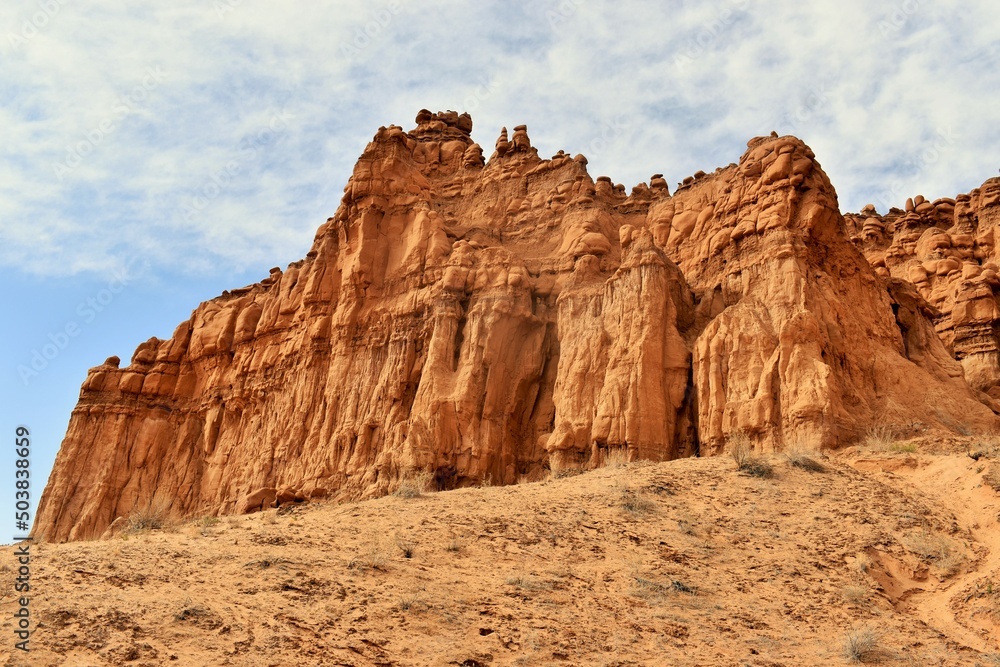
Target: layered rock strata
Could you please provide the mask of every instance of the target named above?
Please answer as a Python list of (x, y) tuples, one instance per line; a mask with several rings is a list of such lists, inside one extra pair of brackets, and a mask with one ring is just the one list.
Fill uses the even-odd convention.
[(796, 444), (831, 447), (855, 441), (875, 422), (943, 429), (988, 429), (998, 425), (994, 413), (981, 401), (948, 349), (971, 337), (971, 328), (942, 341), (941, 308), (882, 264), (873, 269), (847, 234), (861, 219), (841, 217), (835, 191), (809, 148), (793, 137), (755, 137), (738, 164), (687, 178), (672, 196), (661, 173), (631, 190), (588, 173), (584, 155), (540, 158), (523, 125), (501, 132), (490, 160), (472, 139), (469, 115), (421, 111), (411, 132), (396, 126), (380, 128), (355, 167), (336, 215), (320, 226), (306, 259), (200, 305), (169, 340), (151, 339), (139, 346), (127, 367), (114, 357), (89, 372), (39, 510), (35, 536), (53, 541), (99, 537), (116, 518), (149, 508), (181, 516), (243, 512), (313, 498), (351, 499), (390, 493), (404, 476), (427, 470), (441, 489), (539, 476), (546, 471), (597, 465), (615, 448), (634, 458), (660, 460), (719, 453), (732, 433), (744, 432), (764, 451)]
[(965, 378), (972, 387), (1000, 400), (1000, 253), (995, 240), (1000, 224), (1000, 178), (992, 178), (970, 193), (931, 202), (919, 195), (906, 201), (904, 209), (895, 208), (880, 216), (871, 204), (860, 213), (844, 216), (852, 239), (881, 275), (912, 283), (928, 305), (927, 312), (945, 346), (962, 364)]

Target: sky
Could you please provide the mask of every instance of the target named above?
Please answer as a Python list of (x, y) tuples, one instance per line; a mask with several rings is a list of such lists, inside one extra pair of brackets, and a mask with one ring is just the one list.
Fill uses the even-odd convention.
[(543, 158), (560, 151), (586, 154), (592, 176), (607, 175), (628, 188), (661, 172), (672, 186), (690, 174), (738, 161), (749, 139), (771, 131), (799, 136), (811, 146), (834, 184), (845, 213), (873, 202), (881, 213), (919, 193), (930, 199), (967, 192), (998, 172), (1000, 132), (1000, 12), (984, 0), (963, 3), (959, 13), (951, 3), (905, 0), (893, 3), (720, 0), (663, 2), (572, 0), (519, 0), (472, 3), (444, 0), (347, 0), (281, 4), (259, 0), (8, 0), (0, 5), (0, 121), (6, 146), (0, 151), (0, 259), (5, 275), (0, 426), (10, 445), (0, 449), (0, 544), (22, 534), (14, 524), (14, 432), (19, 424), (31, 430), (32, 513), (51, 467), (88, 369), (117, 354), (126, 363), (137, 345), (151, 337), (167, 338), (201, 301), (254, 282), (306, 255), (317, 227), (334, 213), (355, 161), (380, 125), (396, 124), (411, 130), (418, 109), (469, 111), (474, 120), (473, 137), (490, 153), (501, 126), (524, 124)]

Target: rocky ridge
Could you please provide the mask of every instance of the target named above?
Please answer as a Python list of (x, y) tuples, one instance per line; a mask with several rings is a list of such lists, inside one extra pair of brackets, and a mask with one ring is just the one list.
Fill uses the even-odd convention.
[(858, 214), (845, 216), (852, 238), (881, 276), (912, 284), (926, 303), (923, 308), (949, 352), (962, 363), (965, 379), (974, 389), (987, 393), (991, 399), (1000, 399), (1000, 339), (998, 333), (1000, 314), (997, 304), (1000, 282), (995, 234), (1000, 221), (1000, 178), (992, 178), (970, 193), (929, 202), (921, 194), (906, 201), (905, 210), (894, 208), (882, 217), (871, 205)]
[[(992, 232), (992, 204), (982, 192), (948, 218), (948, 206), (915, 204), (910, 214), (841, 216), (835, 191), (809, 147), (794, 137), (755, 137), (737, 164), (686, 178), (672, 195), (661, 173), (627, 193), (607, 177), (591, 178), (583, 155), (540, 158), (523, 125), (501, 132), (489, 161), (473, 138), (468, 114), (422, 112), (410, 133), (397, 126), (381, 127), (358, 161), (336, 214), (320, 227), (307, 257), (257, 283), (201, 304), (169, 339), (141, 343), (126, 368), (114, 357), (90, 371), (38, 511), (36, 537), (56, 541), (99, 537), (116, 519), (146, 507), (182, 516), (244, 512), (312, 498), (344, 499), (385, 495), (418, 470), (430, 473), (440, 489), (541, 477), (545, 472), (594, 466), (619, 448), (631, 459), (663, 460), (720, 453), (731, 435), (742, 431), (764, 452), (805, 444), (830, 448), (856, 441), (878, 423), (902, 431), (990, 430), (998, 426), (988, 373), (997, 370), (996, 338), (990, 342), (997, 265), (974, 259), (944, 272), (939, 241), (920, 243), (932, 229), (964, 230), (974, 209)], [(920, 251), (937, 261), (925, 282), (915, 280)]]

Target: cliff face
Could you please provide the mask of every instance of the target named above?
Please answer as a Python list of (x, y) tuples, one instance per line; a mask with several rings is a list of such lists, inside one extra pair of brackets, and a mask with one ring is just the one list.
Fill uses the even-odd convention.
[(971, 193), (929, 202), (920, 196), (907, 200), (904, 210), (893, 208), (883, 217), (870, 206), (859, 214), (845, 217), (853, 239), (881, 275), (912, 283), (927, 304), (926, 312), (947, 348), (961, 362), (966, 380), (973, 388), (988, 393), (992, 399), (1000, 399), (1000, 276), (1000, 250), (996, 243), (1000, 218), (1000, 178), (992, 178)]
[(661, 174), (627, 194), (607, 178), (591, 179), (583, 156), (540, 159), (523, 126), (502, 132), (489, 162), (471, 138), (472, 121), (466, 114), (419, 112), (415, 131), (381, 127), (359, 160), (336, 215), (320, 227), (307, 257), (262, 281), (201, 304), (168, 340), (149, 339), (123, 369), (115, 357), (90, 371), (38, 511), (36, 537), (54, 541), (99, 536), (115, 518), (152, 505), (177, 515), (246, 512), (280, 503), (317, 497), (352, 498), (385, 494), (414, 470), (430, 471), (441, 489), (490, 481), (504, 484), (548, 470), (598, 464), (610, 449), (625, 448), (630, 458), (669, 459), (722, 452), (728, 435), (743, 430), (764, 450), (799, 442), (830, 447), (861, 437), (874, 422), (942, 429), (993, 429), (998, 420), (972, 387), (934, 328), (941, 318), (916, 288), (870, 265), (849, 238), (833, 189), (809, 148), (793, 137), (755, 138), (737, 165), (689, 178), (672, 197)]

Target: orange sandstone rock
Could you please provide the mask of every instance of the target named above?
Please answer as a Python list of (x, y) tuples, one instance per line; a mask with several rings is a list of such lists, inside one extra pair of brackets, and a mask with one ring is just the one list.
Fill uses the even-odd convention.
[[(981, 259), (921, 264), (916, 285), (886, 278), (919, 243), (920, 233), (907, 235), (901, 251), (872, 267), (847, 236), (834, 191), (810, 149), (793, 136), (754, 138), (738, 164), (687, 179), (673, 197), (660, 173), (628, 195), (608, 178), (591, 179), (583, 156), (541, 159), (522, 125), (501, 133), (489, 162), (471, 137), (472, 121), (466, 113), (420, 111), (414, 131), (382, 127), (360, 157), (335, 216), (320, 226), (306, 259), (200, 305), (168, 340), (151, 339), (138, 347), (128, 367), (113, 358), (90, 371), (38, 511), (36, 537), (53, 541), (99, 537), (116, 518), (150, 507), (181, 516), (242, 512), (315, 497), (348, 499), (386, 494), (414, 470), (430, 471), (441, 489), (543, 474), (545, 470), (597, 464), (614, 448), (633, 458), (666, 459), (719, 452), (734, 431), (747, 432), (762, 449), (780, 449), (798, 441), (830, 447), (851, 443), (880, 421), (944, 429), (997, 427), (997, 423), (933, 329), (939, 312), (922, 285), (961, 276), (968, 261), (985, 263), (973, 280), (996, 281), (996, 267)], [(873, 243), (895, 242), (895, 224), (868, 211), (861, 233)], [(972, 291), (959, 310), (967, 322), (992, 322), (993, 311)], [(945, 215), (946, 205), (919, 203), (910, 216)], [(920, 247), (937, 254), (945, 245), (932, 238)]]
[(858, 215), (847, 215), (846, 220), (853, 239), (876, 269), (884, 275), (911, 282), (934, 311), (932, 321), (945, 346), (961, 363), (965, 380), (975, 389), (1000, 398), (1000, 338), (997, 333), (1000, 321), (1000, 282), (995, 234), (1000, 221), (1000, 178), (992, 178), (970, 194), (928, 202), (920, 195), (907, 201), (906, 212), (894, 208), (885, 216), (878, 215), (872, 207)]

